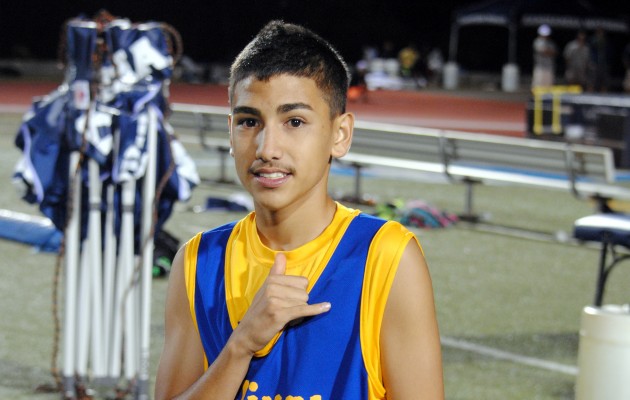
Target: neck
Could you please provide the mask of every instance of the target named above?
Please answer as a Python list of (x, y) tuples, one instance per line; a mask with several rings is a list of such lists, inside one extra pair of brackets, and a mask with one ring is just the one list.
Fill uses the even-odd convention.
[(256, 226), (262, 242), (271, 249), (286, 251), (297, 248), (313, 240), (321, 234), (331, 222), (334, 216), (336, 209), (336, 203), (328, 195), (323, 203), (319, 201), (320, 207), (311, 207), (305, 204), (300, 206), (279, 210), (260, 209), (256, 206)]

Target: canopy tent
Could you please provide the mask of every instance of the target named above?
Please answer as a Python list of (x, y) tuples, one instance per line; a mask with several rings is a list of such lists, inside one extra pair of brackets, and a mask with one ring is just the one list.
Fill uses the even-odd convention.
[(586, 0), (556, 0), (552, 2), (544, 0), (490, 0), (454, 11), (449, 46), (449, 62), (455, 62), (457, 58), (459, 35), (460, 28), (467, 26), (480, 25), (505, 27), (508, 31), (508, 64), (516, 63), (516, 54), (517, 32), (520, 27), (535, 27), (545, 23), (555, 29), (570, 29), (575, 30), (582, 29), (591, 30), (597, 28), (602, 28), (609, 32), (626, 33), (630, 32), (629, 22), (617, 16), (610, 16), (598, 9)]

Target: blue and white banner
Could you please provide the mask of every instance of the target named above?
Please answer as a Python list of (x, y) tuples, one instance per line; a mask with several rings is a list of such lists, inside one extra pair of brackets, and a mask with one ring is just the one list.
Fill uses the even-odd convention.
[[(16, 144), (24, 153), (16, 167), (13, 180), (20, 186), (25, 200), (39, 204), (42, 212), (60, 229), (64, 229), (69, 175), (69, 153), (80, 150), (87, 159), (94, 159), (100, 166), (101, 183), (118, 185), (129, 180), (142, 180), (147, 168), (146, 148), (149, 125), (149, 107), (157, 117), (158, 151), (156, 182), (160, 182), (169, 169), (171, 162), (175, 162), (175, 171), (169, 178), (160, 203), (159, 220), (163, 222), (170, 214), (173, 201), (188, 201), (194, 188), (199, 182), (196, 167), (181, 144), (175, 140), (172, 129), (163, 116), (167, 106), (167, 90), (173, 69), (173, 59), (169, 52), (167, 40), (159, 23), (133, 24), (127, 19), (116, 19), (100, 28), (96, 22), (77, 19), (67, 23), (66, 70), (65, 81), (54, 92), (33, 102), (31, 109), (25, 116), (16, 138)], [(83, 163), (79, 177), (86, 183), (86, 163)], [(105, 46), (97, 46), (99, 34)], [(142, 185), (135, 185), (139, 197)]]

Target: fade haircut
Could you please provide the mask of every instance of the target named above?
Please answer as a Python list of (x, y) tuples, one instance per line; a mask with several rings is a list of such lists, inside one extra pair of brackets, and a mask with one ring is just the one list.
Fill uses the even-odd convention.
[(329, 106), (332, 118), (345, 112), (347, 92), (349, 84), (349, 72), (346, 64), (338, 52), (327, 41), (308, 29), (301, 26), (287, 23), (280, 20), (275, 20), (268, 23), (240, 53), (231, 66), (229, 86), (229, 100), (232, 105), (235, 87), (239, 82), (251, 76), (260, 81), (267, 81), (274, 76), (285, 74), (313, 79), (319, 89), (324, 93), (324, 97)]

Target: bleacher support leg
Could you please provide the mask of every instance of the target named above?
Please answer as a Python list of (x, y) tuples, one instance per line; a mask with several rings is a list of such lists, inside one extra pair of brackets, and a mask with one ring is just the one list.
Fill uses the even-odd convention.
[(354, 190), (353, 195), (349, 198), (345, 196), (345, 200), (358, 204), (363, 204), (362, 192), (361, 183), (361, 171), (364, 166), (359, 163), (352, 163), (351, 165), (354, 169), (355, 174), (354, 175)]
[(227, 157), (229, 153), (229, 148), (223, 147), (219, 147), (218, 150), (220, 158), (220, 175), (217, 181), (219, 183), (235, 183), (227, 177)]
[(465, 184), (466, 188), (465, 202), (464, 209), (464, 213), (459, 216), (460, 220), (474, 223), (479, 221), (479, 216), (473, 212), (473, 197), (474, 185), (480, 183), (480, 181), (468, 177), (463, 179), (463, 183)]
[(603, 294), (606, 281), (607, 278), (606, 261), (609, 245), (608, 241), (605, 236), (602, 241), (602, 249), (600, 253), (600, 258), (599, 271), (597, 281), (596, 291), (595, 295), (594, 304), (597, 307), (601, 307), (603, 299)]

